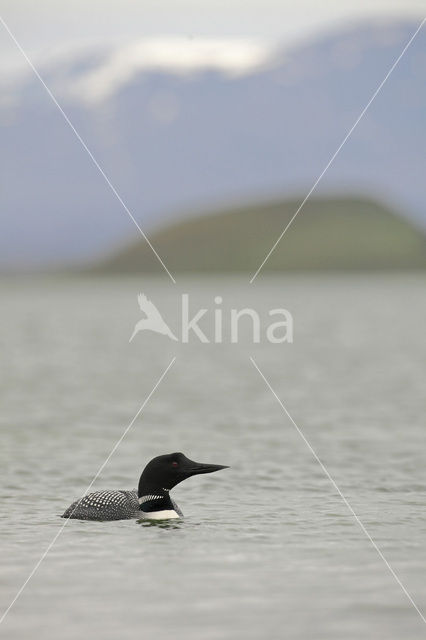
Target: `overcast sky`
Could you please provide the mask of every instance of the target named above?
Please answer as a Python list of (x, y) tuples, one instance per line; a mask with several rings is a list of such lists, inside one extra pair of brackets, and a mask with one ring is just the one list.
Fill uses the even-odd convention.
[[(176, 35), (193, 38), (209, 36), (222, 37), (252, 37), (271, 44), (290, 44), (323, 30), (369, 17), (410, 17), (419, 20), (425, 12), (425, 0), (161, 0), (62, 0), (0, 0), (0, 13), (23, 47), (35, 60), (57, 48), (126, 42), (146, 37)], [(21, 62), (21, 56), (0, 23), (0, 66), (10, 68)]]

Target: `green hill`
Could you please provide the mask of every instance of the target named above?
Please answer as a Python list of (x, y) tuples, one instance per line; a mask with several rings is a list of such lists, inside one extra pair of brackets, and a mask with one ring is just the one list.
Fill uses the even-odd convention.
[[(426, 268), (426, 234), (416, 228), (408, 221), (377, 202), (368, 199), (336, 197), (332, 198), (314, 198), (307, 202), (265, 265), (264, 270), (344, 270), (421, 269)], [(150, 235), (150, 240), (171, 271), (243, 271), (253, 274), (300, 204), (300, 200), (285, 200), (232, 209), (188, 219), (160, 230)], [(94, 266), (91, 271), (116, 273), (159, 272), (161, 267), (145, 241), (139, 240), (130, 246), (108, 257)]]

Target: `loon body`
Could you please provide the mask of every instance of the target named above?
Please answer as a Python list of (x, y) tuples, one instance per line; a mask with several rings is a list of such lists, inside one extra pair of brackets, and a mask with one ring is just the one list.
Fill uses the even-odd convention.
[(181, 453), (176, 453), (159, 456), (150, 461), (143, 471), (139, 481), (138, 490), (104, 490), (91, 493), (74, 502), (67, 508), (62, 517), (85, 520), (96, 520), (101, 521), (144, 518), (151, 519), (165, 519), (178, 518), (184, 516), (178, 506), (169, 495), (170, 490), (185, 479), (194, 475), (214, 472), (228, 467), (221, 465), (205, 464), (194, 462)]

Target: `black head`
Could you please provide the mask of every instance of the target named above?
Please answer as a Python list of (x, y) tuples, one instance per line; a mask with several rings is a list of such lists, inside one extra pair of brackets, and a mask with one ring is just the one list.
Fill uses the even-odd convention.
[(194, 462), (188, 458), (182, 453), (173, 453), (155, 457), (146, 466), (140, 478), (138, 492), (139, 497), (146, 494), (158, 492), (158, 490), (169, 490), (184, 480), (194, 475), (214, 472), (228, 467), (223, 465), (207, 464)]

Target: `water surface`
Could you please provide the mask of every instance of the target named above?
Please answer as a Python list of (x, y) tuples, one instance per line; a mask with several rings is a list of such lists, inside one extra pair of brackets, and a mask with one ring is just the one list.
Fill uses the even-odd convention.
[[(70, 521), (0, 628), (0, 634), (11, 640), (38, 636), (47, 639), (158, 637), (197, 640), (280, 638), (327, 640), (423, 638), (426, 627), (249, 360), (252, 355), (420, 608), (426, 610), (426, 516), (425, 343), (426, 309), (423, 276), (262, 276), (251, 286), (244, 277), (180, 278), (175, 287), (164, 278), (2, 280), (1, 383), (1, 552), (0, 603), (4, 611), (64, 521), (57, 517), (71, 501), (82, 494), (174, 355), (175, 363), (96, 482), (95, 488), (135, 488), (143, 465), (156, 454), (181, 450), (195, 460), (231, 465), (229, 470), (188, 480), (173, 492), (186, 517), (167, 526), (127, 521), (107, 523)], [(238, 344), (230, 344), (227, 324), (224, 344), (176, 343), (163, 336), (145, 333), (127, 343), (139, 314), (135, 295), (141, 290), (151, 297), (177, 333), (179, 329), (180, 292), (189, 292), (194, 313), (198, 304), (211, 309), (202, 326), (211, 337), (215, 296), (221, 295), (224, 319), (230, 307), (254, 306), (265, 320), (268, 309), (285, 306), (294, 316), (294, 345), (251, 344), (248, 324)]]

